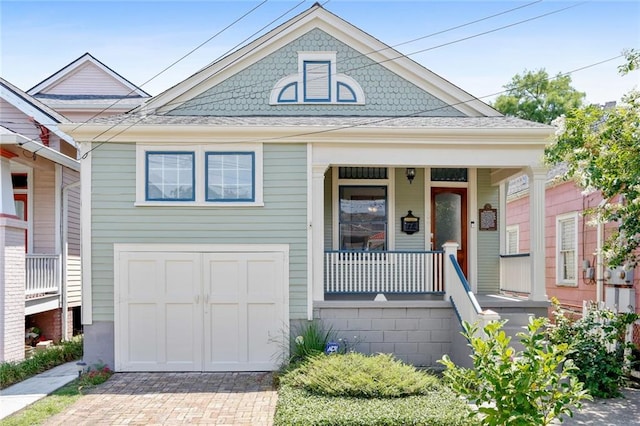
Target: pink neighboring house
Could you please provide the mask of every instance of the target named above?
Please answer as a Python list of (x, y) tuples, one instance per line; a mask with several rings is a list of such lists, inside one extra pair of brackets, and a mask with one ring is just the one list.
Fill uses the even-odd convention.
[[(616, 223), (610, 223), (599, 228), (588, 223), (590, 219), (582, 216), (584, 210), (598, 205), (603, 199), (600, 193), (583, 194), (582, 190), (572, 181), (561, 181), (557, 178), (567, 170), (561, 164), (550, 171), (545, 195), (546, 215), (545, 221), (546, 235), (546, 265), (545, 272), (547, 297), (556, 297), (564, 307), (580, 311), (584, 301), (603, 301), (608, 307), (618, 307), (621, 311), (632, 310), (640, 313), (640, 274), (637, 269), (631, 271), (633, 279), (629, 281), (629, 271), (626, 271), (626, 277), (615, 285), (611, 279), (607, 277), (607, 264), (596, 254), (599, 242), (598, 233), (602, 242), (615, 227)], [(509, 184), (506, 219), (507, 237), (505, 244), (507, 255), (528, 254), (530, 237), (528, 216), (529, 206), (529, 190), (526, 176), (512, 180)], [(640, 345), (640, 327), (636, 326), (634, 333), (634, 342)], [(621, 272), (617, 269), (614, 274)]]

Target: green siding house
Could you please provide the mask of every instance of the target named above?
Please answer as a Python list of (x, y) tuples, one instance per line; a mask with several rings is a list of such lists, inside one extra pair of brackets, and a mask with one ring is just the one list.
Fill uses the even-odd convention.
[[(66, 127), (86, 154), (82, 160), (83, 312), (86, 362), (103, 361), (120, 371), (231, 371), (276, 369), (296, 325), (319, 318), (345, 338), (358, 340), (357, 351), (388, 352), (417, 365), (433, 365), (444, 353), (463, 354), (465, 344), (458, 339), (460, 319), (484, 321), (506, 315), (547, 310), (544, 289), (544, 188), (546, 173), (540, 158), (552, 127), (508, 117), (316, 4), (291, 20), (195, 74), (127, 114)], [(531, 180), (531, 254), (526, 260), (504, 257), (506, 181), (523, 173)], [(531, 281), (527, 293), (502, 295), (501, 282), (523, 274)]]

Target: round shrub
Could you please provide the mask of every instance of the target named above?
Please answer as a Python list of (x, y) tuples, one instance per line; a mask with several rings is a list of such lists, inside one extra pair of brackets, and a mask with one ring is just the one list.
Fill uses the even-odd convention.
[(286, 374), (282, 379), (281, 383), (304, 389), (314, 394), (328, 396), (356, 397), (369, 398), (395, 398), (416, 395), (424, 395), (440, 386), (438, 378), (425, 372), (419, 371), (388, 354), (381, 354), (369, 356), (354, 352), (341, 355), (320, 355), (313, 357), (296, 369)]

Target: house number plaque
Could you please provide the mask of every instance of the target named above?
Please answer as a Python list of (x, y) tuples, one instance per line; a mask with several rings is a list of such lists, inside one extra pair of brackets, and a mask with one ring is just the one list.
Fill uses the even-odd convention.
[(485, 204), (483, 208), (479, 210), (479, 215), (480, 231), (493, 231), (497, 230), (497, 209), (492, 208), (491, 204)]
[(406, 233), (410, 235), (419, 231), (419, 217), (416, 217), (413, 215), (411, 210), (409, 210), (407, 215), (401, 218), (401, 230)]

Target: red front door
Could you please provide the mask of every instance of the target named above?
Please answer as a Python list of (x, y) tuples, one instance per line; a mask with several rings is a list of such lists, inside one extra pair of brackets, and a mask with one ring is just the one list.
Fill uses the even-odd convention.
[(431, 219), (433, 239), (433, 248), (437, 250), (441, 250), (444, 243), (448, 241), (454, 241), (458, 243), (457, 260), (466, 278), (468, 279), (467, 266), (467, 194), (467, 188), (431, 188)]

